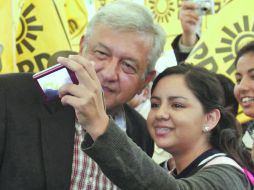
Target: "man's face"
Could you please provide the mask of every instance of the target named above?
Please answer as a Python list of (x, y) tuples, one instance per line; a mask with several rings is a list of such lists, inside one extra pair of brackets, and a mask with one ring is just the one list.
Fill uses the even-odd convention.
[(95, 69), (102, 86), (104, 93), (106, 106), (108, 110), (123, 104), (130, 100), (144, 85), (146, 81), (143, 77), (148, 65), (148, 56), (150, 52), (151, 44), (151, 40), (146, 36), (144, 34), (131, 32), (126, 32), (114, 29), (108, 26), (100, 24), (96, 26), (94, 29), (93, 35), (91, 36), (87, 45), (87, 49), (83, 51), (83, 55), (84, 55), (95, 62)]

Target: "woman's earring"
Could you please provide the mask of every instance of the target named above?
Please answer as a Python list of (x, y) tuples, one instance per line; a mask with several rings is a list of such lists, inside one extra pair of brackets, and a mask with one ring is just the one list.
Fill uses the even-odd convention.
[(209, 132), (209, 127), (206, 125), (204, 125), (202, 131), (205, 133)]

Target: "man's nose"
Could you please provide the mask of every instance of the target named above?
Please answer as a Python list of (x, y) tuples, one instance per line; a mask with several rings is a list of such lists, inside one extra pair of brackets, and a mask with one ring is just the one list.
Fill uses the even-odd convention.
[(119, 66), (119, 62), (117, 58), (112, 58), (111, 60), (104, 64), (103, 73), (104, 79), (107, 80), (117, 80), (119, 72), (120, 67)]

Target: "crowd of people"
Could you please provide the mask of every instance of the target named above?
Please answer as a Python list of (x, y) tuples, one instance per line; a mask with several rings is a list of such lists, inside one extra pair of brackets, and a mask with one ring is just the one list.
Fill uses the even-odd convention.
[[(65, 189), (76, 190), (125, 189), (129, 190), (166, 189), (184, 190), (191, 189), (199, 190), (204, 189), (252, 190), (254, 186), (254, 153), (247, 149), (242, 140), (241, 126), (236, 118), (239, 103), (247, 116), (254, 118), (254, 40), (241, 48), (237, 55), (234, 63), (236, 71), (236, 84), (223, 75), (214, 73), (185, 61), (192, 49), (199, 39), (197, 28), (200, 24), (200, 15), (195, 11), (198, 7), (194, 2), (183, 1), (179, 17), (184, 32), (175, 38), (172, 45), (178, 65), (167, 68), (160, 73), (156, 73), (155, 66), (163, 51), (166, 39), (166, 35), (162, 28), (154, 22), (152, 14), (143, 6), (130, 1), (116, 0), (100, 9), (90, 21), (80, 44), (80, 52), (67, 56), (53, 57), (62, 65), (75, 74), (79, 84), (65, 84), (58, 91), (59, 99), (46, 102), (32, 77), (33, 73), (22, 73), (0, 74), (0, 189), (7, 190), (21, 189), (32, 190), (38, 189), (61, 190)], [(144, 117), (138, 112), (130, 102), (132, 98), (146, 88), (139, 104), (148, 98), (150, 102)], [(160, 165), (153, 160), (154, 144), (172, 156)]]

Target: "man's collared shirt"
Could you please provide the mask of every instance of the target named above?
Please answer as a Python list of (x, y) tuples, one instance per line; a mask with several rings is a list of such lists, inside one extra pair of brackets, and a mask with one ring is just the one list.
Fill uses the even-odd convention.
[[(70, 190), (119, 190), (119, 188), (115, 185), (104, 175), (99, 167), (96, 162), (92, 160), (89, 156), (84, 153), (81, 148), (81, 144), (84, 138), (85, 132), (85, 131), (80, 124), (76, 122), (75, 125), (76, 130), (75, 134), (74, 143), (74, 148), (72, 168), (72, 172)], [(111, 115), (114, 119), (116, 123), (122, 130), (126, 131), (126, 122), (125, 113), (123, 107), (120, 107), (113, 111), (115, 112), (110, 113)]]

